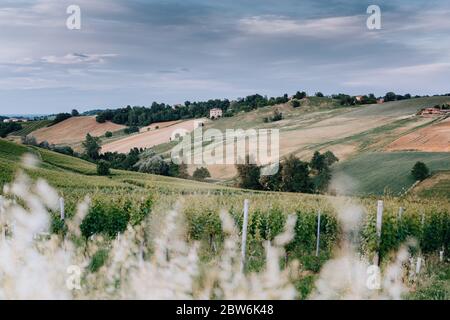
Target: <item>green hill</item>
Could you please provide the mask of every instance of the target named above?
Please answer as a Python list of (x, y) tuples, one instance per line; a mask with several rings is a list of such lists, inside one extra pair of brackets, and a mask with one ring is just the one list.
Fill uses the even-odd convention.
[(422, 161), (433, 171), (450, 170), (450, 153), (403, 152), (398, 152), (386, 153), (382, 153), (370, 153), (362, 154), (336, 165), (332, 171), (335, 176), (344, 175), (350, 178), (352, 186), (343, 186), (351, 190), (353, 195), (381, 195), (386, 192), (390, 192), (394, 195), (401, 195), (416, 183), (410, 173), (412, 168), (417, 161)]
[(36, 147), (30, 147), (13, 143), (0, 138), (0, 189), (6, 183), (12, 181), (17, 170), (21, 168), (21, 158), (26, 153), (31, 153), (41, 160), (37, 169), (25, 171), (33, 178), (41, 177), (45, 179), (53, 186), (60, 190), (68, 192), (77, 192), (83, 194), (87, 194), (93, 191), (98, 192), (107, 193), (112, 192), (116, 193), (127, 192), (145, 193), (147, 189), (157, 189), (162, 193), (179, 193), (181, 194), (198, 192), (237, 191), (239, 190), (206, 183), (128, 171), (116, 170), (112, 170), (111, 177), (96, 176), (96, 165), (78, 158), (72, 157)]

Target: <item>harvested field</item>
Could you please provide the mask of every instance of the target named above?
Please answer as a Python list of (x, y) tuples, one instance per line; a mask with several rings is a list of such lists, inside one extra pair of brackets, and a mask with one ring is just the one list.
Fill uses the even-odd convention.
[(52, 126), (36, 130), (31, 133), (39, 142), (44, 141), (54, 144), (75, 144), (85, 140), (86, 135), (89, 133), (93, 136), (102, 136), (108, 131), (114, 132), (125, 128), (125, 126), (112, 123), (113, 122), (99, 123), (96, 121), (95, 116), (82, 116), (80, 117), (73, 117)]
[(140, 128), (140, 133), (144, 133), (150, 131), (152, 131), (160, 129), (171, 126), (178, 123), (183, 122), (181, 121), (168, 121), (164, 122), (152, 123), (151, 125), (144, 127)]
[(188, 133), (194, 130), (197, 122), (206, 121), (203, 119), (197, 119), (195, 120), (189, 120), (176, 123), (172, 125), (157, 129), (144, 132), (134, 135), (109, 143), (105, 144), (102, 148), (102, 152), (111, 152), (128, 153), (131, 149), (135, 148), (148, 148), (164, 143), (170, 142), (172, 134), (175, 130), (186, 130)]
[(450, 152), (450, 117), (440, 122), (425, 128), (420, 129), (416, 131), (399, 138), (388, 146), (386, 150), (393, 151), (410, 150), (432, 152)]

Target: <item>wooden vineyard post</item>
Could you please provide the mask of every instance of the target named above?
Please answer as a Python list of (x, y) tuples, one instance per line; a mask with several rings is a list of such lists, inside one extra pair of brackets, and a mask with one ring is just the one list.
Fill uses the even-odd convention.
[(65, 204), (63, 196), (62, 198), (61, 196), (59, 200), (60, 212), (60, 218), (61, 220), (65, 220)]
[(318, 222), (317, 229), (317, 234), (316, 251), (316, 257), (320, 256), (319, 255), (320, 241), (320, 229), (321, 215), (321, 211), (319, 208), (318, 212), (318, 216), (317, 221)]
[(241, 272), (243, 272), (245, 267), (246, 249), (247, 232), (248, 220), (248, 214), (249, 200), (245, 198), (244, 203), (244, 213), (242, 231), (241, 252)]
[(382, 221), (384, 206), (383, 200), (379, 200), (377, 204), (377, 208), (376, 227), (377, 239), (378, 243), (377, 248), (378, 252), (376, 253), (375, 260), (375, 264), (378, 265), (380, 264), (381, 256), (380, 257), (381, 241)]
[(404, 213), (404, 208), (402, 207), (399, 208), (398, 217), (398, 221), (401, 221), (403, 213)]

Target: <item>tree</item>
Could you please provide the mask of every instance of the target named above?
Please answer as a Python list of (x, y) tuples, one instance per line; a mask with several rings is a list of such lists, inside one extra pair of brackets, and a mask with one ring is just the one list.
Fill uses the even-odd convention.
[(321, 152), (316, 151), (313, 156), (310, 163), (311, 168), (315, 170), (320, 173), (324, 168), (326, 165), (326, 161), (324, 156), (319, 153)]
[(13, 122), (9, 122), (11, 123), (0, 123), (0, 137), (4, 138), (9, 134), (12, 132), (17, 131), (22, 129), (22, 127), (20, 124)]
[(413, 176), (415, 180), (420, 181), (422, 181), (426, 179), (430, 175), (430, 171), (428, 167), (424, 163), (419, 161), (415, 164), (411, 171), (411, 175)]
[(125, 128), (124, 131), (125, 134), (129, 134), (139, 132), (139, 128), (136, 126), (130, 126), (132, 127)]
[(70, 118), (72, 115), (68, 113), (60, 113), (58, 114), (57, 114), (55, 118), (50, 125), (51, 126), (63, 121)]
[(302, 91), (302, 92), (297, 91), (297, 92), (294, 96), (294, 98), (300, 100), (304, 98), (306, 98), (307, 95), (306, 92)]
[(203, 167), (196, 169), (193, 174), (193, 178), (196, 180), (202, 181), (209, 177), (211, 177), (210, 173), (207, 168)]
[(260, 181), (260, 167), (253, 163), (252, 162), (249, 155), (247, 155), (244, 164), (239, 164), (235, 166), (238, 172), (238, 180), (239, 178), (238, 186), (242, 188), (248, 189), (252, 189), (256, 190), (261, 189)]
[(326, 166), (330, 166), (334, 164), (334, 163), (339, 161), (339, 159), (330, 151), (326, 151), (323, 155), (325, 162), (328, 165)]
[(318, 92), (314, 95), (317, 97), (324, 97), (323, 93), (322, 92)]
[(141, 172), (168, 176), (170, 167), (169, 166), (160, 155), (156, 155), (156, 153), (151, 149), (147, 149), (139, 155), (139, 161), (134, 165), (139, 169), (137, 170)]
[(90, 136), (89, 132), (86, 136), (86, 140), (82, 143), (82, 145), (85, 151), (86, 156), (90, 159), (95, 160), (99, 159), (99, 153), (101, 148), (100, 145), (100, 139), (97, 137)]
[(397, 95), (393, 92), (389, 92), (385, 94), (384, 100), (385, 102), (394, 101), (397, 99)]
[(189, 174), (187, 169), (187, 165), (184, 163), (180, 163), (182, 164), (178, 165), (178, 173), (177, 177), (184, 179), (188, 179), (189, 178)]
[(107, 138), (111, 138), (113, 135), (113, 133), (109, 131), (105, 132), (105, 137)]
[(302, 161), (298, 159), (298, 158), (291, 154), (283, 163), (281, 171), (281, 177), (282, 191), (291, 192), (299, 192), (308, 193), (312, 192), (312, 183), (308, 173), (310, 173), (308, 163)]
[(332, 176), (330, 168), (326, 165), (319, 174), (314, 177), (314, 184), (316, 192), (323, 192), (327, 191), (329, 184), (331, 180)]
[(71, 116), (75, 117), (79, 116), (79, 113), (77, 109), (73, 109), (71, 112)]
[(97, 174), (102, 176), (106, 176), (110, 175), (110, 163), (104, 160), (100, 160), (97, 164)]

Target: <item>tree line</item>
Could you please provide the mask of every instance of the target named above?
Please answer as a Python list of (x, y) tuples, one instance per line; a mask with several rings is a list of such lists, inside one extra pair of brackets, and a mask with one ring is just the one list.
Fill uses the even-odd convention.
[(244, 164), (236, 165), (238, 176), (238, 187), (247, 189), (290, 192), (313, 193), (319, 193), (326, 192), (332, 177), (331, 171), (330, 167), (339, 160), (330, 150), (322, 154), (316, 150), (310, 162), (306, 162), (293, 155), (286, 157), (279, 164), (279, 169), (276, 174), (268, 176), (261, 176), (261, 167), (253, 163), (248, 155)]

